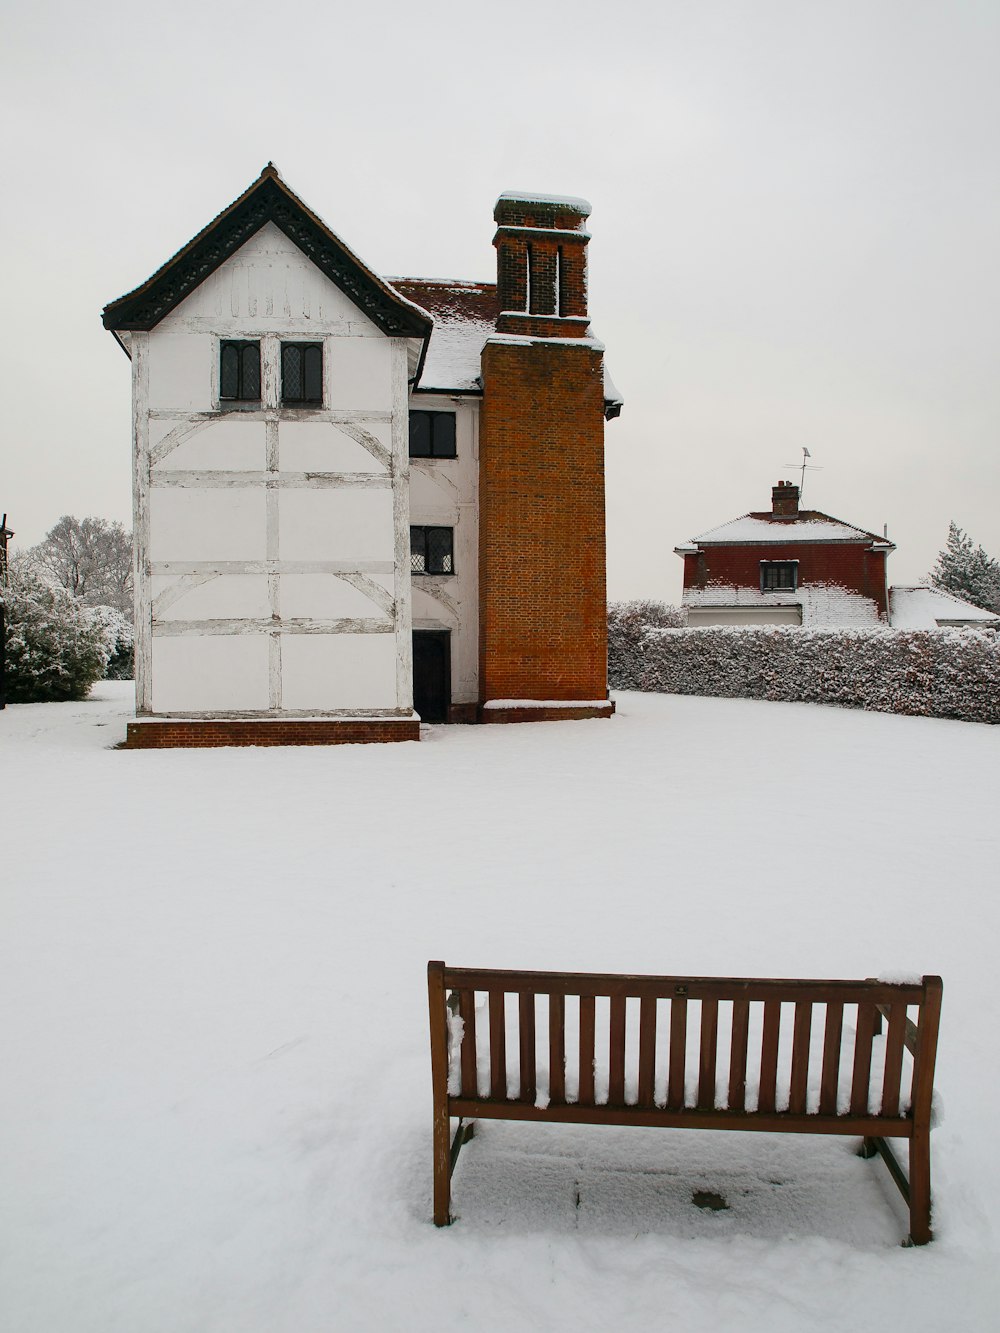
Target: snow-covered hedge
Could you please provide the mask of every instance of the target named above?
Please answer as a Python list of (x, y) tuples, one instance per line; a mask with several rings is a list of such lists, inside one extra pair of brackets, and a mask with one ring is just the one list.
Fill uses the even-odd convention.
[(1000, 723), (1000, 634), (987, 630), (806, 629), (799, 627), (709, 627), (693, 629), (664, 628), (612, 607), (609, 616), (609, 676), (612, 687), (682, 694), (822, 703), (886, 712)]
[(73, 597), (65, 588), (53, 586), (28, 566), (11, 564), (9, 585), (1, 590), (6, 622), (5, 684), (7, 701), (13, 703), (83, 699), (93, 683), (104, 675), (117, 634), (104, 619)]

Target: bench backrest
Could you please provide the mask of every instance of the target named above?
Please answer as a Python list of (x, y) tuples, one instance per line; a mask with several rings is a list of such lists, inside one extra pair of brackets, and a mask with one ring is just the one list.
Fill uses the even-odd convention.
[(932, 975), (915, 982), (672, 977), (463, 969), (432, 961), (428, 973), (435, 1097), (446, 1096), (451, 1114), (587, 1120), (612, 1119), (617, 1123), (718, 1123), (721, 1119), (774, 1118), (819, 1128), (819, 1120), (859, 1123), (864, 1133), (889, 1132), (902, 1121), (929, 1123), (942, 982)]

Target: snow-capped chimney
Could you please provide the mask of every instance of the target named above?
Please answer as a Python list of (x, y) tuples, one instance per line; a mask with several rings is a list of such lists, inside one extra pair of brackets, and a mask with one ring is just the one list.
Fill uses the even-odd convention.
[(785, 518), (789, 517), (793, 518), (798, 516), (800, 491), (798, 486), (788, 481), (780, 481), (777, 485), (772, 488), (772, 508), (773, 516)]
[(585, 228), (591, 207), (584, 199), (512, 191), (501, 195), (495, 207), (498, 289), (498, 331), (536, 336), (585, 336), (588, 327), (586, 253), (589, 234)]

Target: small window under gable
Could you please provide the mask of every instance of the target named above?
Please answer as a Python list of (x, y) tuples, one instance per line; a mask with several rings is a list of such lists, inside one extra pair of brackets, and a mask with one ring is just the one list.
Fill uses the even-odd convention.
[(220, 346), (220, 386), (219, 395), (221, 401), (260, 401), (261, 392), (260, 345), (258, 341), (221, 341)]
[(761, 592), (782, 591), (793, 591), (797, 590), (798, 560), (790, 561), (760, 561)]
[(282, 342), (281, 347), (281, 395), (283, 404), (321, 405), (323, 400), (323, 365), (322, 344), (317, 342)]

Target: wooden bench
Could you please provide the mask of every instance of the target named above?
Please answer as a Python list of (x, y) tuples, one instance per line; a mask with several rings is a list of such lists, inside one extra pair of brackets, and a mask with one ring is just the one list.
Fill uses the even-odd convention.
[[(941, 978), (927, 975), (919, 983), (642, 976), (464, 969), (430, 961), (428, 971), (434, 1116), (434, 1221), (439, 1227), (450, 1223), (450, 1178), (476, 1118), (607, 1125), (860, 1135), (862, 1156), (882, 1155), (909, 1208), (911, 1244), (925, 1244), (931, 1239), (930, 1140), (932, 1091), (942, 989)], [(886, 1140), (909, 1139), (908, 1176)], [(450, 1117), (460, 1121), (451, 1141)]]

